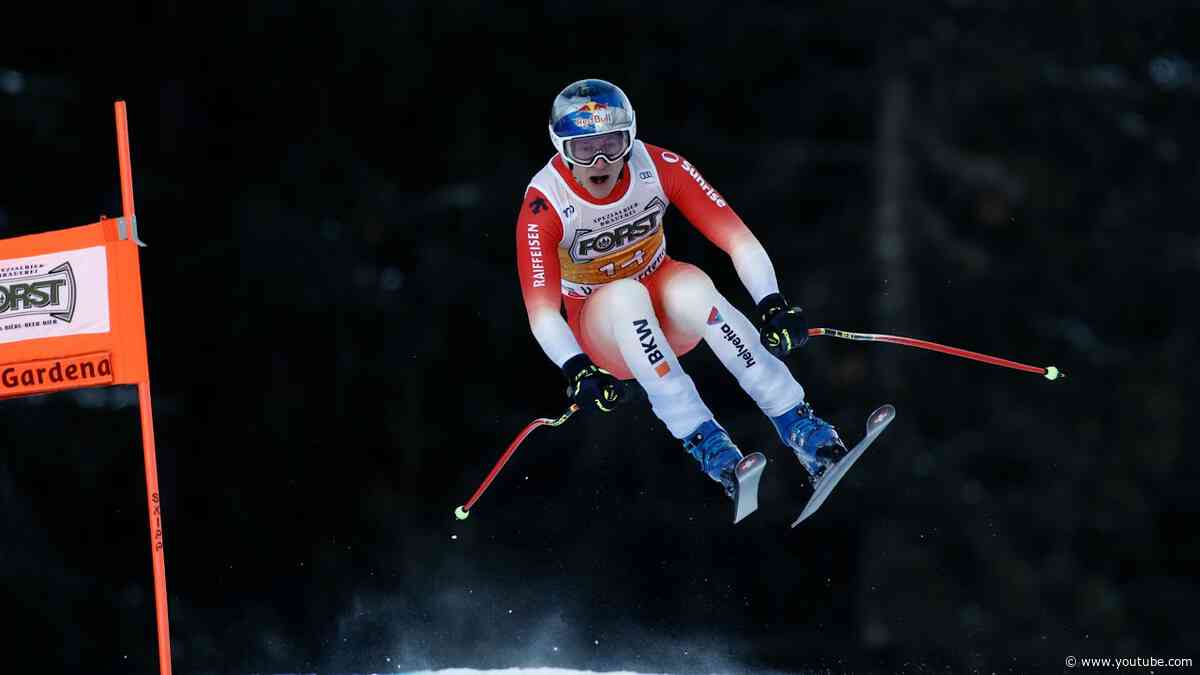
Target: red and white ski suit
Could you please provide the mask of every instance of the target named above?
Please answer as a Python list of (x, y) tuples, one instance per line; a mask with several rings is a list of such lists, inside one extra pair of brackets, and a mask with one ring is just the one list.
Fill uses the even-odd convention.
[(517, 222), (516, 241), (518, 272), (531, 329), (546, 355), (559, 366), (583, 351), (598, 365), (622, 379), (636, 378), (646, 391), (655, 412), (678, 439), (713, 417), (677, 361), (702, 339), (768, 416), (781, 414), (804, 399), (803, 390), (782, 363), (763, 348), (753, 325), (718, 292), (702, 269), (668, 257), (663, 217), (669, 205), (675, 204), (691, 224), (730, 257), (738, 275), (755, 302), (779, 290), (774, 268), (764, 248), (726, 201), (687, 160), (677, 154), (636, 140), (623, 171), (608, 198), (596, 200), (580, 186), (558, 154), (530, 182)]

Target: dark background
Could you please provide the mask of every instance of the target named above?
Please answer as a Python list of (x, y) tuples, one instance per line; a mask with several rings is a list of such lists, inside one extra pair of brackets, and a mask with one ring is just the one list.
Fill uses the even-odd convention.
[[(111, 102), (128, 101), (154, 399), (176, 673), (333, 672), (528, 665), (661, 671), (1041, 672), (1062, 670), (1065, 656), (1197, 657), (1197, 462), (1183, 428), (1193, 412), (1200, 234), (1196, 225), (1200, 14), (1193, 3), (958, 2), (761, 4), (734, 10), (717, 1), (650, 9), (631, 2), (501, 9), (482, 3), (260, 3), (235, 11), (169, 1), (144, 8), (52, 9), (30, 19), (7, 17), (0, 54), (0, 237), (84, 224), (121, 210)], [(687, 155), (734, 206), (771, 253), (783, 289), (820, 326), (921, 337), (1067, 371), (1065, 382), (896, 346), (815, 339), (790, 364), (820, 414), (856, 440), (871, 408), (892, 401), (900, 416), (813, 521), (787, 529), (807, 495), (798, 464), (705, 346), (682, 360), (708, 403), (741, 446), (770, 456), (759, 513), (733, 528), (725, 500), (644, 405), (534, 433), (464, 523), (451, 517), (526, 422), (563, 411), (562, 378), (529, 334), (514, 267), (513, 228), (526, 182), (552, 154), (544, 123), (553, 95), (569, 82), (590, 75), (616, 81), (635, 103), (641, 138)], [(8, 620), (4, 657), (39, 672), (154, 672), (154, 614), (136, 397), (129, 387), (8, 400), (0, 404), (0, 606)], [(744, 312), (753, 305), (724, 256), (674, 212), (667, 219), (672, 256), (701, 265)]]

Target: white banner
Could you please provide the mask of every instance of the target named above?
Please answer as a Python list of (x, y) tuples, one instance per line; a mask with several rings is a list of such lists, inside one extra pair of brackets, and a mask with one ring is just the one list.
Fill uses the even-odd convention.
[(105, 246), (96, 246), (24, 258), (0, 259), (0, 344), (34, 339), (110, 332), (107, 261)]

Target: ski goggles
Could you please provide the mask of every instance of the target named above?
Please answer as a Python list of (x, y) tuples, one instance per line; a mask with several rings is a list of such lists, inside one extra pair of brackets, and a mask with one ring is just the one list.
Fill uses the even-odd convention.
[(563, 146), (564, 156), (574, 164), (585, 167), (593, 167), (602, 156), (609, 163), (615, 163), (624, 157), (630, 148), (630, 133), (625, 130), (565, 140)]

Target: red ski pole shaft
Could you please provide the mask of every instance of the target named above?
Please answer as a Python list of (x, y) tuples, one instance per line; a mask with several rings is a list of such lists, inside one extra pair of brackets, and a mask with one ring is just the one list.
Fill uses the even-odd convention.
[(1052, 381), (1066, 375), (1054, 366), (1038, 367), (998, 357), (919, 339), (881, 334), (857, 333), (828, 328), (812, 328), (807, 332), (811, 336), (827, 336), (850, 340), (884, 342), (924, 349), (1022, 371), (1040, 374)]
[(460, 520), (465, 520), (469, 515), (469, 511), (488, 488), (492, 482), (528, 435), (539, 426), (547, 426), (556, 427), (562, 424), (573, 414), (579, 410), (578, 405), (572, 404), (565, 414), (557, 419), (537, 418), (527, 425), (513, 440), (470, 499), (463, 505), (456, 508), (455, 515)]

